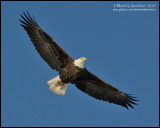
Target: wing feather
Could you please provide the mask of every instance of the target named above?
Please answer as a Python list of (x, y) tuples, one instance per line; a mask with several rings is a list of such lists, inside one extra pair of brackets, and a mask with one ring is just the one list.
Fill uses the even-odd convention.
[(78, 78), (71, 82), (76, 85), (77, 88), (86, 93), (92, 97), (93, 97), (100, 100), (107, 101), (110, 103), (114, 103), (115, 104), (120, 105), (127, 108), (128, 110), (128, 106), (132, 108), (135, 108), (131, 105), (133, 104), (135, 105), (137, 104), (133, 102), (135, 101), (139, 101), (135, 99), (137, 97), (133, 97), (129, 94), (127, 94), (119, 90), (108, 83), (102, 80), (93, 74), (91, 73), (86, 69), (84, 69), (82, 73)]
[(75, 60), (69, 56), (57, 43), (56, 41), (40, 28), (36, 21), (33, 15), (33, 19), (27, 11), (27, 14), (23, 13), (24, 15), (25, 16), (21, 15), (21, 16), (23, 20), (20, 19), (20, 20), (22, 24), (20, 24), (26, 31), (30, 38), (30, 39), (34, 45), (36, 49), (40, 55), (48, 64), (53, 70), (56, 69), (58, 71), (62, 70), (60, 69), (66, 66), (69, 62)]

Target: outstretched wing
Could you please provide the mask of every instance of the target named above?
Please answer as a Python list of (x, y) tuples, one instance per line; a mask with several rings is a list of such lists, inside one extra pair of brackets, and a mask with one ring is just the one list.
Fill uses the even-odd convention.
[(23, 22), (21, 19), (20, 21), (24, 24), (20, 24), (26, 31), (28, 34), (30, 38), (30, 39), (34, 45), (36, 49), (40, 55), (48, 64), (54, 71), (55, 68), (58, 72), (62, 68), (68, 63), (73, 60), (57, 43), (57, 42), (44, 31), (40, 28), (35, 19), (30, 16), (28, 12), (26, 13), (28, 14), (27, 16), (24, 12), (24, 16), (21, 15), (22, 19), (23, 17)]
[(137, 104), (133, 102), (135, 101), (139, 101), (135, 99), (137, 97), (132, 97), (131, 95), (124, 93), (111, 85), (108, 83), (102, 80), (93, 74), (88, 71), (89, 70), (84, 69), (79, 77), (73, 81), (71, 82), (76, 85), (77, 88), (91, 96), (97, 99), (110, 102), (115, 104), (120, 105), (127, 108), (128, 110), (128, 106), (135, 108), (130, 104), (135, 104), (135, 105)]

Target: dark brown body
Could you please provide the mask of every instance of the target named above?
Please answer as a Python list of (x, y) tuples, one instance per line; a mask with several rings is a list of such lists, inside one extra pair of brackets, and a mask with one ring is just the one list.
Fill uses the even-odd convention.
[(83, 71), (84, 70), (74, 65), (74, 62), (73, 61), (69, 63), (59, 72), (61, 81), (64, 83), (69, 83), (74, 80), (81, 74), (82, 74)]

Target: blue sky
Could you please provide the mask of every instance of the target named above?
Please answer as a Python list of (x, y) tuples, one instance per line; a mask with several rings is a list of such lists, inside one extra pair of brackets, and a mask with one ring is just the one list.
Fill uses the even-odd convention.
[[(111, 2), (7, 2), (3, 1), (1, 4), (1, 28), (1, 51), (2, 68), (1, 75), (2, 80), (1, 85), (1, 124), (3, 127), (8, 126), (93, 126), (144, 126), (159, 126), (159, 38), (159, 2)], [(74, 85), (70, 83), (65, 96), (55, 95), (50, 91), (46, 82), (59, 74), (52, 70), (42, 58), (38, 54), (25, 31), (20, 25), (19, 19), (21, 14), (28, 9), (30, 14), (34, 15), (40, 27), (56, 40), (63, 49), (71, 56), (76, 59), (83, 56), (87, 58), (85, 65), (86, 68), (93, 73), (122, 91), (138, 97), (139, 101), (135, 108), (128, 110), (120, 106), (106, 102), (97, 100), (78, 90)], [(156, 11), (122, 12), (117, 12), (113, 11), (113, 5), (118, 3), (123, 4), (155, 4)]]

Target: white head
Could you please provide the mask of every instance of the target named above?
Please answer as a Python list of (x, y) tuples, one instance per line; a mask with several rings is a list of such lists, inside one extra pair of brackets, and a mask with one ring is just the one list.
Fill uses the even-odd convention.
[(74, 65), (79, 67), (80, 68), (84, 68), (84, 63), (87, 59), (84, 57), (82, 57), (74, 61)]

